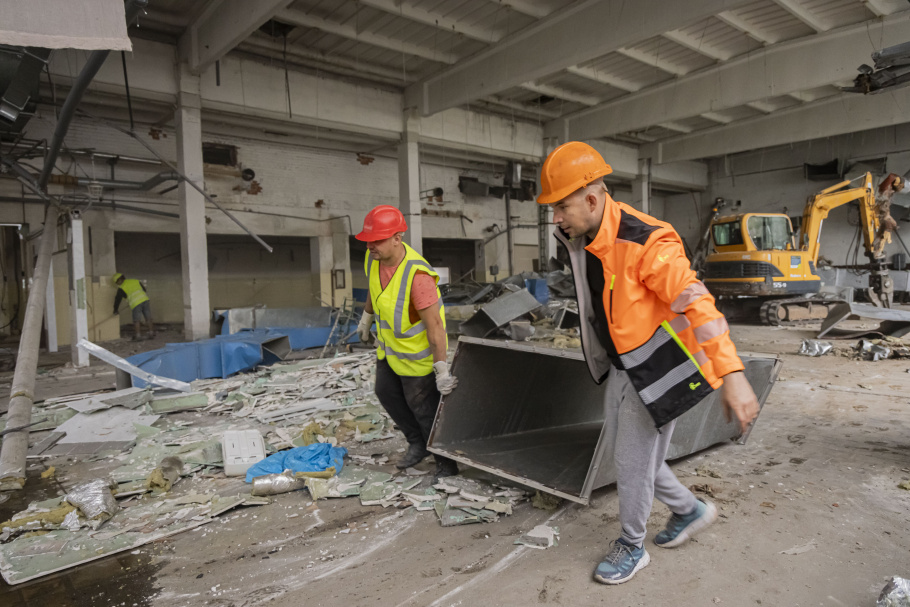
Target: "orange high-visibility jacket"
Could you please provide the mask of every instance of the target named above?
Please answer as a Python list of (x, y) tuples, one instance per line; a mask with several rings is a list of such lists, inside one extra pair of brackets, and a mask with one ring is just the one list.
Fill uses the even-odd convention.
[(715, 305), (715, 300), (690, 268), (680, 237), (670, 225), (638, 211), (626, 204), (613, 201), (608, 195), (603, 220), (596, 238), (586, 247), (584, 238), (568, 239), (561, 229), (556, 230), (556, 238), (568, 249), (577, 293), (584, 355), (594, 380), (600, 384), (609, 372), (610, 362), (593, 329), (593, 309), (586, 277), (585, 248), (603, 262), (605, 282), (604, 303), (610, 336), (632, 383), (659, 427), (679, 416), (723, 384), (723, 375), (745, 369), (730, 338), (727, 322)]

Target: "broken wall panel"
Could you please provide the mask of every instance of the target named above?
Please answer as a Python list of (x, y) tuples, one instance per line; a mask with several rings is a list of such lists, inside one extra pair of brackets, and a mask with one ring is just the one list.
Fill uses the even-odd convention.
[[(537, 347), (518, 343), (462, 337), (457, 345), (452, 371), (460, 380), (456, 390), (442, 399), (429, 442), (430, 451), (535, 488), (581, 503), (586, 503), (594, 489), (616, 482), (612, 459), (614, 439), (604, 424), (604, 401), (607, 382), (599, 386), (593, 381), (581, 353)], [(738, 436), (739, 428), (736, 422), (726, 422), (718, 392), (716, 391), (678, 419), (667, 459), (679, 458)], [(762, 406), (780, 370), (781, 362), (774, 356), (741, 354), (748, 377)]]

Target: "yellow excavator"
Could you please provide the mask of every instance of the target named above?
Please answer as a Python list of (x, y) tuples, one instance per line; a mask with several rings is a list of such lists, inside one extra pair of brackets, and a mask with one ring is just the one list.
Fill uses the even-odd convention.
[[(876, 197), (872, 174), (866, 172), (860, 187), (849, 188), (851, 181), (844, 181), (810, 196), (804, 209), (799, 234), (794, 234), (789, 217), (783, 214), (771, 213), (750, 213), (714, 218), (710, 225), (710, 236), (715, 252), (706, 256), (703, 268), (703, 281), (711, 293), (721, 300), (722, 307), (730, 308), (730, 304), (760, 303), (759, 317), (764, 324), (775, 325), (800, 324), (824, 319), (830, 307), (841, 301), (810, 297), (820, 291), (822, 281), (816, 270), (823, 222), (831, 210), (854, 201), (858, 202), (863, 245), (869, 261), (869, 287), (867, 294), (875, 306), (891, 307), (894, 287), (883, 254), (884, 246), (889, 242), (894, 225), (886, 207)], [(889, 187), (895, 176), (889, 176)]]

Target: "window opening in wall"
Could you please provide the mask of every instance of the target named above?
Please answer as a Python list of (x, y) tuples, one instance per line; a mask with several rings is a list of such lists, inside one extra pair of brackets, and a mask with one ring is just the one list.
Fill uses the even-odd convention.
[(236, 146), (225, 144), (208, 143), (203, 142), (203, 163), (227, 166), (237, 166), (237, 150)]

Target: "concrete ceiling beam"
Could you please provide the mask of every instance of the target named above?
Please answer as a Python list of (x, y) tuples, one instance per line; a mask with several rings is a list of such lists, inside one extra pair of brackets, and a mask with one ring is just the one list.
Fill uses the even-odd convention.
[(310, 15), (298, 10), (282, 10), (276, 16), (279, 21), (298, 27), (303, 27), (317, 29), (326, 33), (386, 49), (411, 55), (450, 65), (454, 64), (460, 60), (458, 55), (426, 47), (402, 40), (367, 31), (360, 31), (353, 25), (335, 22)]
[(291, 0), (259, 0), (255, 2), (248, 2), (244, 0), (220, 0), (209, 5), (191, 23), (181, 38), (179, 44), (181, 55), (187, 62), (192, 72), (199, 74), (220, 59), (276, 14), (280, 10), (291, 4)]
[(759, 149), (907, 123), (909, 119), (906, 110), (910, 101), (910, 88), (902, 88), (889, 93), (875, 95), (843, 94), (766, 115), (659, 141), (643, 148), (642, 155), (652, 157), (655, 163), (673, 162), (722, 156), (750, 150)]
[[(905, 41), (910, 21), (910, 13), (903, 13), (884, 18), (877, 24), (874, 45), (869, 36), (867, 23), (854, 25), (794, 41), (771, 46), (653, 87), (560, 118), (546, 125), (546, 136), (574, 139), (586, 139), (642, 130), (656, 123), (680, 120), (694, 116), (741, 106), (772, 97), (786, 95), (851, 80), (855, 76), (857, 66), (868, 61), (873, 50)], [(826, 57), (824, 62), (806, 61), (805, 57)]]
[(359, 4), (419, 23), (432, 26), (442, 30), (462, 35), (468, 38), (488, 44), (497, 43), (502, 38), (499, 34), (491, 29), (463, 23), (457, 19), (447, 17), (437, 12), (431, 11), (406, 3), (401, 0), (358, 0)]
[(411, 86), (406, 89), (405, 107), (415, 107), (425, 116), (530, 82), (597, 58), (650, 37), (700, 21), (721, 11), (732, 10), (748, 4), (749, 0), (691, 0), (668, 3), (663, 0), (638, 0), (633, 3), (584, 0), (556, 12), (494, 45)]

